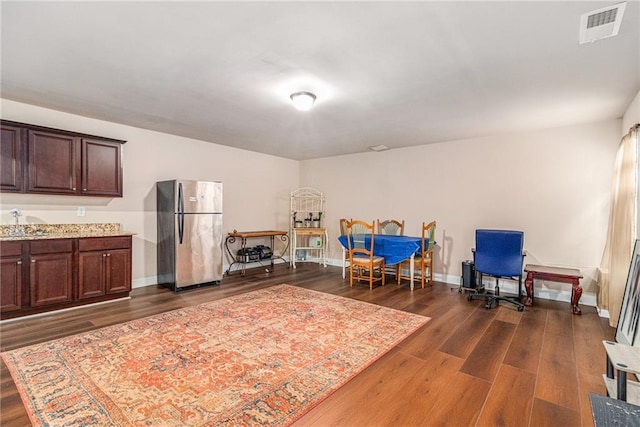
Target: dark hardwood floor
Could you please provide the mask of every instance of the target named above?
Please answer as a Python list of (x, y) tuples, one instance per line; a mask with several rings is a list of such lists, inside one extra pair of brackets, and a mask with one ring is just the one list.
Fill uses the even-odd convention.
[[(513, 306), (505, 304), (496, 309), (486, 310), (481, 301), (468, 302), (464, 295), (441, 283), (411, 292), (406, 284), (399, 288), (391, 279), (386, 286), (370, 290), (366, 284), (349, 287), (348, 280), (342, 280), (340, 268), (301, 263), (295, 270), (279, 264), (271, 275), (258, 269), (248, 270), (246, 278), (236, 275), (224, 278), (222, 285), (185, 291), (177, 294), (157, 286), (134, 289), (131, 299), (39, 317), (4, 322), (0, 325), (1, 347), (4, 351), (167, 311), (283, 283), (294, 285), (429, 316), (433, 319), (296, 422), (295, 426), (426, 426), (439, 425), (462, 426), (593, 426), (588, 396), (589, 392), (605, 394), (602, 376), (605, 370), (605, 354), (601, 340), (613, 339), (615, 330), (597, 315), (595, 308), (583, 306), (583, 316), (572, 316), (570, 304), (537, 300), (535, 306), (519, 313)], [(1, 363), (0, 422), (1, 426), (24, 426), (30, 424), (19, 396), (6, 366)]]

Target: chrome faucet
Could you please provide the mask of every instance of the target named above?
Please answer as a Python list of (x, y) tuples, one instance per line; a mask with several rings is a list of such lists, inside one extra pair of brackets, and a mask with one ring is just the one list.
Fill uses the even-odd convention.
[(11, 228), (9, 235), (18, 236), (24, 235), (24, 230), (21, 229), (19, 225), (19, 217), (23, 215), (19, 209), (13, 209), (9, 211), (9, 214), (13, 216), (14, 220), (14, 224)]
[(19, 224), (19, 217), (23, 215), (19, 209), (13, 209), (9, 211), (9, 214), (13, 216), (15, 222), (15, 226)]

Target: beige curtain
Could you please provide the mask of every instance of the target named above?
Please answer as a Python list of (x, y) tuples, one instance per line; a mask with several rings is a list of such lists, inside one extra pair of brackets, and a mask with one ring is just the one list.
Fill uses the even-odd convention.
[(610, 318), (609, 323), (612, 327), (617, 327), (631, 257), (636, 236), (638, 180), (638, 127), (634, 126), (626, 136), (622, 138), (616, 157), (607, 238), (599, 273), (598, 282), (599, 289), (597, 301), (598, 307), (608, 310)]

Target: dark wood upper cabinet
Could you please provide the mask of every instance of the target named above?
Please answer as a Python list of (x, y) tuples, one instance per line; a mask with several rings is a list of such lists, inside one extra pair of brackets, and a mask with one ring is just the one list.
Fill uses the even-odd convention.
[(28, 130), (28, 168), (29, 172), (28, 187), (28, 192), (37, 193), (70, 194), (77, 194), (77, 171), (79, 159), (76, 153), (77, 149), (77, 138), (71, 136), (49, 132), (35, 131)]
[(23, 140), (24, 129), (15, 126), (2, 125), (1, 130), (0, 155), (0, 190), (4, 192), (24, 192), (24, 187), (23, 167), (24, 161), (24, 144)]
[(2, 120), (1, 173), (0, 192), (21, 192), (45, 194), (99, 196), (108, 197), (123, 197), (122, 146), (126, 141), (112, 139)]
[(82, 139), (82, 172), (81, 176), (82, 190), (82, 195), (91, 195), (121, 197), (122, 191), (121, 143), (116, 143), (107, 141), (88, 139)]

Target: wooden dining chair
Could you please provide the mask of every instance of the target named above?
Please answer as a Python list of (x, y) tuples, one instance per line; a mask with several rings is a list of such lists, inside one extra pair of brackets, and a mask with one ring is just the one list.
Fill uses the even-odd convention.
[[(349, 260), (349, 266), (350, 285), (352, 288), (354, 280), (360, 281), (365, 280), (369, 282), (370, 290), (375, 282), (381, 282), (384, 287), (385, 282), (384, 263), (384, 257), (375, 256), (373, 252), (375, 235), (374, 232), (374, 222), (369, 223), (360, 220), (348, 221), (346, 225)], [(365, 235), (370, 235), (370, 242), (365, 242)], [(379, 274), (379, 278), (375, 276), (376, 270)]]
[[(400, 221), (399, 220), (391, 219), (380, 221), (378, 218), (377, 223), (377, 233), (387, 235), (404, 235), (404, 228), (405, 222), (404, 220)], [(385, 272), (392, 275), (397, 273), (397, 265), (386, 265)]]
[[(348, 249), (342, 246), (342, 278), (345, 279), (346, 277), (346, 270), (348, 267)], [(347, 224), (349, 220), (345, 218), (339, 218), (339, 229), (340, 235), (347, 235)]]
[[(435, 237), (436, 221), (433, 221), (427, 224), (422, 223), (422, 241), (420, 250), (414, 255), (414, 277), (420, 276), (422, 288), (425, 288), (425, 282), (431, 285), (433, 281), (433, 251), (435, 244)], [(397, 265), (396, 276), (399, 285), (402, 279), (411, 279), (410, 275), (403, 275), (403, 269), (406, 269), (410, 271), (410, 260), (407, 260)], [(428, 242), (424, 241), (428, 238)]]
[(396, 235), (404, 235), (404, 230), (405, 222), (404, 220), (400, 221), (393, 219), (389, 219), (383, 221), (377, 220), (377, 234)]

